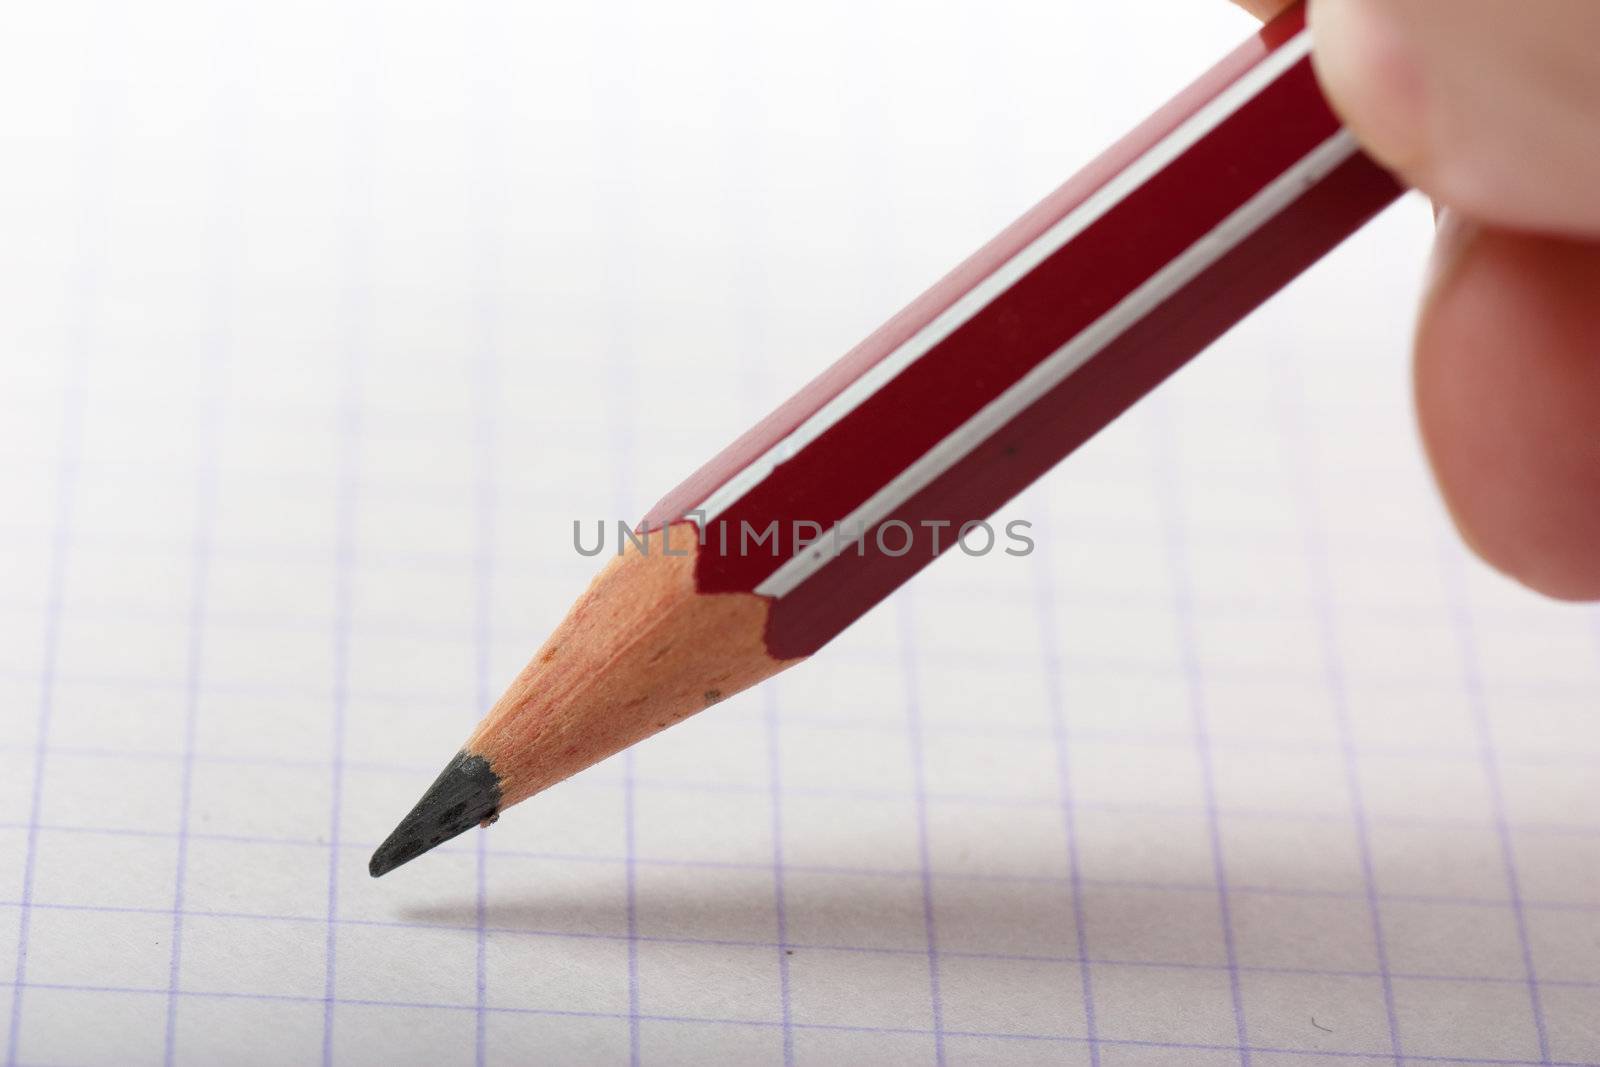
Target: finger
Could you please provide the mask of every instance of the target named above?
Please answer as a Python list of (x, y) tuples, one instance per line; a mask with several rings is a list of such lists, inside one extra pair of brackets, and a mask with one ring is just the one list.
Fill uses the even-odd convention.
[(1600, 43), (1600, 4), (1592, 0), (1539, 0), (1525, 4), (1499, 0), (1312, 0), (1310, 7), (1317, 72), (1333, 104), (1369, 152), (1440, 202), (1498, 226), (1600, 238)]
[(1264, 21), (1268, 20), (1290, 5), (1294, 0), (1233, 0), (1237, 5)]
[(1600, 599), (1600, 301), (1600, 243), (1577, 243), (1479, 227), (1447, 211), (1440, 232), (1433, 277), (1417, 335), (1415, 381), (1421, 435), (1449, 508), (1466, 541), (1491, 564), (1540, 592), (1564, 599)]

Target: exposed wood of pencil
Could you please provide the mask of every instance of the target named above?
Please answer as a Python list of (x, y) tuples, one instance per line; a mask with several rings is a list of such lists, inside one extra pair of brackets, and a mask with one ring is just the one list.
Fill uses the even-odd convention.
[(665, 556), (662, 532), (651, 533), (644, 553), (631, 547), (601, 573), (469, 739), (465, 751), (487, 758), (500, 780), (507, 807), (799, 661), (775, 661), (762, 641), (770, 601), (752, 594), (700, 595), (694, 587), (695, 531), (689, 524), (672, 525), (671, 549), (682, 556)]
[(799, 661), (777, 660), (768, 653), (763, 638), (770, 601), (752, 593), (700, 594), (695, 589), (694, 568), (698, 545), (694, 526), (684, 523), (650, 533), (643, 550), (632, 545), (603, 569), (558, 627), (479, 725), (456, 758), (375, 854), (370, 869), (376, 877), (468, 829), (496, 818), (500, 811)]

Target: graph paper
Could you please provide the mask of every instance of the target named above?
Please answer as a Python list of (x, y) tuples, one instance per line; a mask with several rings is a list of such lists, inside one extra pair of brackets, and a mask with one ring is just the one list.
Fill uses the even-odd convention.
[(572, 521), (635, 519), (662, 492), (1233, 44), (1250, 24), (1225, 4), (755, 5), (33, 5), (0, 42), (0, 125), (8, 145), (0, 213), (0, 694), (0, 1030), (7, 1064), (1055, 1064), (1310, 1067), (1355, 1063), (1600, 1064), (1600, 624), (1592, 608), (1549, 604), (1485, 570), (1459, 546), (1426, 475), (1409, 416), (1406, 347), (1431, 224), (1420, 200), (1391, 211), (999, 516), (1031, 523), (1032, 555), (945, 558), (808, 663), (575, 778), (378, 882), (365, 861), (597, 567), (572, 549)]

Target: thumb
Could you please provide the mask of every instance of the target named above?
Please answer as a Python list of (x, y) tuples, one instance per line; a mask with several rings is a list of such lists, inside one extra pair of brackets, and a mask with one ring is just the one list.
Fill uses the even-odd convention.
[(1317, 73), (1334, 106), (1370, 153), (1433, 198), (1476, 218), (1509, 227), (1578, 236), (1600, 236), (1600, 78), (1600, 4), (1592, 0), (1542, 0), (1515, 4), (1502, 0), (1311, 0), (1310, 11)]
[(1289, 6), (1294, 0), (1233, 0), (1236, 4), (1263, 21), (1267, 21)]

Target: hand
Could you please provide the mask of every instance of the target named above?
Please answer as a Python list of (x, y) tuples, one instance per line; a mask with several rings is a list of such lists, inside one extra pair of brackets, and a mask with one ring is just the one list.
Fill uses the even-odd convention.
[[(1431, 275), (1415, 339), (1415, 392), (1422, 439), (1448, 506), (1463, 537), (1486, 561), (1533, 588), (1561, 599), (1600, 599), (1600, 0), (1309, 0), (1316, 72), (1335, 108), (1371, 155), (1435, 200), (1442, 210)], [(1239, 0), (1263, 18), (1286, 6), (1288, 0)]]

